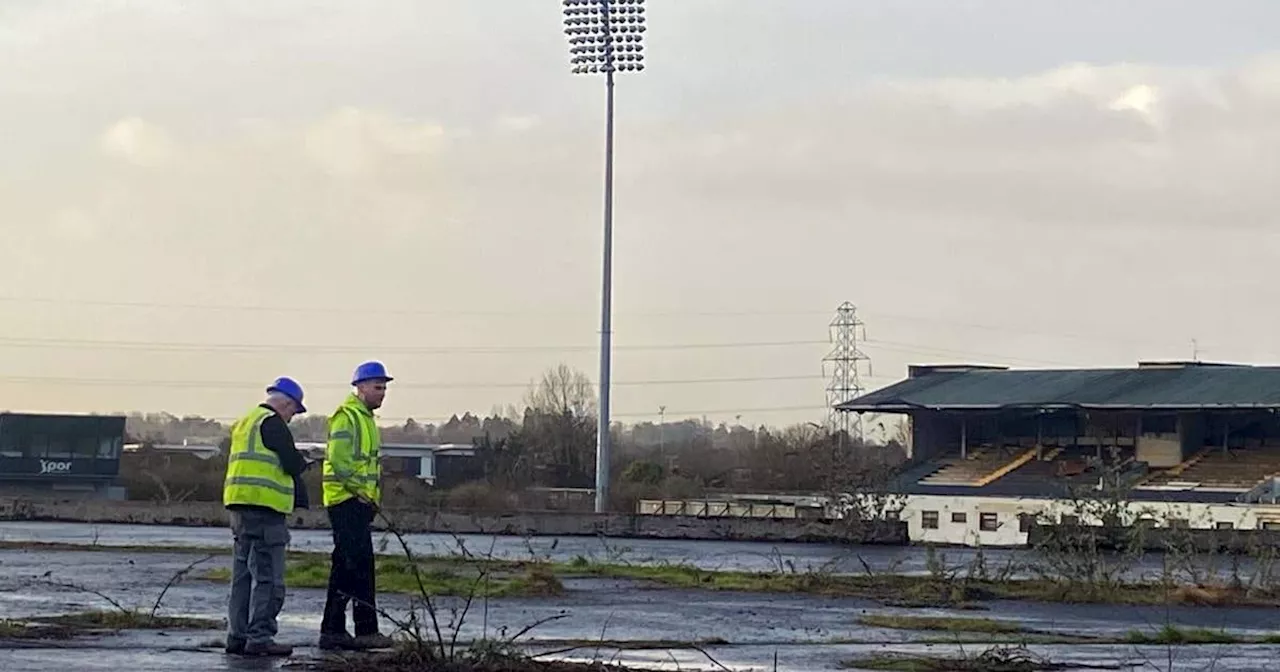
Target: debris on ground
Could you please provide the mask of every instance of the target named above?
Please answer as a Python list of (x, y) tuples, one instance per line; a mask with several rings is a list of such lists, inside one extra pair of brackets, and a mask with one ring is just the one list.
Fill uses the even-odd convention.
[(223, 627), (223, 621), (204, 618), (180, 617), (155, 615), (141, 611), (99, 610), (52, 616), (36, 617), (29, 619), (34, 622), (76, 629), (103, 630), (134, 630), (138, 629), (159, 630), (215, 630)]
[(641, 672), (636, 669), (597, 661), (583, 662), (556, 660), (543, 660), (506, 647), (495, 645), (479, 645), (445, 654), (436, 645), (424, 642), (403, 642), (393, 650), (380, 652), (330, 654), (315, 660), (287, 664), (284, 668), (306, 670), (314, 672)]
[[(844, 661), (840, 664), (847, 669), (887, 672), (1049, 672), (1080, 669), (1079, 665), (1055, 663), (1022, 647), (994, 647), (979, 654), (970, 656), (927, 656), (900, 654), (881, 654), (865, 658)], [(1089, 669), (1121, 670), (1131, 666), (1118, 665), (1109, 666), (1090, 663)]]

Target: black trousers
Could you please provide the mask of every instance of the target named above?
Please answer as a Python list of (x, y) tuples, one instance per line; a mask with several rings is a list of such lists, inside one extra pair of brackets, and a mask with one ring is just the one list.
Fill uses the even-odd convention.
[(354, 633), (357, 637), (378, 632), (375, 590), (375, 568), (371, 526), (375, 513), (370, 505), (355, 499), (351, 499), (327, 509), (334, 541), (327, 598), (321, 628), (322, 633), (338, 634), (346, 631), (345, 613), (348, 601), (352, 601)]

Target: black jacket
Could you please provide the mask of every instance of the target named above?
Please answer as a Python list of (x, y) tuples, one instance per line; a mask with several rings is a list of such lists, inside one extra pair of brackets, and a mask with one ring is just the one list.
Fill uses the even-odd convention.
[[(295, 496), (294, 509), (309, 509), (309, 497), (301, 477), (310, 465), (301, 452), (297, 450), (293, 436), (286, 423), (267, 403), (260, 406), (272, 411), (271, 415), (264, 419), (261, 426), (262, 445), (277, 454), (283, 471), (293, 477)], [(264, 507), (245, 505), (230, 505), (228, 509), (242, 509), (246, 508), (268, 510)]]

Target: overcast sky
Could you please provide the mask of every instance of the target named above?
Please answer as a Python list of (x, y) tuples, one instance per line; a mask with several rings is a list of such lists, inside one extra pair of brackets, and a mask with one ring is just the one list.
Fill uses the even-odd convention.
[[(976, 361), (1025, 367), (1128, 365), (1140, 359), (1192, 356), (1194, 338), (1202, 358), (1267, 363), (1279, 361), (1280, 52), (1276, 48), (1277, 2), (1134, 1), (650, 0), (647, 71), (618, 81), (614, 416), (626, 422), (691, 414), (769, 424), (822, 418), (827, 325), (841, 301), (854, 301), (867, 325), (874, 387), (891, 383), (913, 362)], [(339, 402), (352, 367), (364, 358), (382, 358), (398, 378), (383, 415), (433, 420), (520, 400), (523, 384), (560, 361), (597, 376), (603, 87), (600, 80), (569, 75), (558, 1), (46, 1), (0, 3), (0, 227), (0, 408), (71, 411), (162, 410), (226, 417), (240, 414), (276, 374), (297, 376), (317, 411)]]

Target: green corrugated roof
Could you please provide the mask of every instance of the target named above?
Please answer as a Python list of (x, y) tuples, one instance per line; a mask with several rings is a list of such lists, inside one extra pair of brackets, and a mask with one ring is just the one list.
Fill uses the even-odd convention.
[(1260, 367), (1186, 364), (1182, 366), (1126, 369), (1040, 370), (980, 370), (935, 372), (911, 378), (844, 403), (838, 408), (851, 411), (903, 411), (919, 408), (940, 409), (986, 409), (1016, 406), (1072, 406), (1086, 408), (1142, 409), (1149, 408), (1185, 409), (1200, 408), (1280, 408), (1280, 366)]

